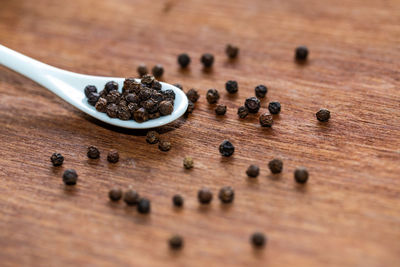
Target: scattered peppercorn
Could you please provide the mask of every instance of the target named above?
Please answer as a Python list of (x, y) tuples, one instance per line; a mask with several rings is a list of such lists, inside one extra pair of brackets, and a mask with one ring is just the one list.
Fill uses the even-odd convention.
[(112, 150), (108, 153), (107, 158), (107, 160), (111, 163), (117, 163), (119, 160), (119, 154), (117, 150)]
[(230, 141), (226, 140), (225, 140), (220, 144), (219, 148), (219, 152), (220, 152), (222, 156), (228, 157), (232, 155), (233, 154), (235, 149), (233, 145)]
[(229, 43), (226, 47), (225, 52), (227, 56), (231, 59), (233, 59), (237, 57), (239, 53), (239, 48), (236, 46), (234, 46), (230, 44)]
[(246, 171), (246, 173), (249, 177), (256, 178), (259, 174), (259, 167), (256, 165), (250, 165)]
[(89, 146), (87, 152), (87, 154), (88, 158), (93, 159), (98, 159), (100, 156), (100, 152), (97, 147), (93, 146)]
[(171, 249), (177, 250), (182, 248), (184, 243), (183, 244), (183, 239), (182, 237), (178, 235), (175, 235), (171, 237), (168, 242)]
[(194, 167), (194, 162), (192, 157), (188, 156), (186, 157), (185, 157), (183, 161), (183, 165), (185, 169), (190, 169)]
[(174, 195), (172, 199), (173, 203), (174, 206), (179, 207), (183, 206), (184, 202), (184, 200), (182, 196), (178, 194), (177, 194), (175, 195)]
[(110, 200), (113, 201), (118, 201), (122, 198), (122, 194), (123, 194), (121, 189), (119, 188), (113, 188), (109, 191), (108, 195)]
[(138, 203), (137, 207), (137, 211), (140, 213), (145, 214), (149, 213), (151, 209), (151, 205), (150, 200), (149, 200), (145, 198), (141, 198)]
[(146, 65), (142, 64), (138, 66), (137, 71), (140, 77), (144, 76), (144, 75), (148, 74), (148, 70)]
[(60, 153), (53, 153), (51, 157), (50, 156), (51, 163), (52, 161), (53, 166), (58, 167), (56, 166), (61, 166), (63, 164), (64, 158)]
[(206, 98), (209, 104), (212, 104), (217, 103), (220, 97), (218, 91), (215, 89), (210, 89), (207, 91)]
[(268, 166), (271, 172), (272, 173), (274, 174), (281, 173), (283, 168), (283, 164), (282, 160), (278, 159), (275, 159), (271, 160), (268, 164)]
[(158, 64), (156, 65), (152, 68), (152, 72), (154, 76), (154, 77), (159, 78), (163, 75), (164, 71), (164, 69), (162, 65)]
[(110, 93), (111, 91), (118, 90), (118, 83), (117, 83), (114, 81), (110, 81), (106, 83), (104, 89), (107, 93)]
[(165, 152), (170, 150), (171, 148), (171, 143), (167, 141), (159, 141), (159, 145), (158, 146), (160, 150)]
[(219, 198), (222, 203), (229, 203), (233, 202), (234, 198), (234, 192), (233, 188), (229, 186), (224, 186), (226, 187), (222, 187), (219, 192)]
[(215, 111), (216, 115), (225, 115), (227, 110), (227, 106), (222, 104), (220, 104), (216, 106)]
[(248, 115), (249, 111), (248, 110), (245, 106), (240, 106), (238, 109), (237, 115), (238, 113), (239, 118), (243, 119), (244, 118)]
[(132, 189), (128, 189), (124, 194), (124, 201), (127, 205), (131, 206), (135, 205), (139, 203), (140, 196), (139, 195), (136, 191)]
[(201, 56), (201, 62), (205, 68), (209, 68), (212, 67), (212, 66), (214, 62), (214, 57), (213, 55), (209, 53), (206, 53)]
[(261, 114), (259, 118), (260, 125), (263, 127), (271, 127), (273, 123), (273, 118), (271, 114), (267, 112), (262, 114)]
[(186, 114), (191, 114), (193, 111), (195, 107), (195, 104), (191, 101), (189, 99), (188, 104), (188, 106), (186, 112)]
[(327, 122), (330, 118), (330, 111), (326, 109), (320, 109), (316, 114), (316, 116), (318, 120), (318, 121), (323, 122)]
[(179, 55), (177, 60), (179, 65), (180, 65), (181, 68), (185, 68), (190, 64), (191, 60), (188, 54), (184, 53), (183, 53)]
[(150, 144), (155, 144), (159, 142), (159, 134), (155, 131), (149, 131), (146, 136), (146, 141)]
[(173, 111), (173, 105), (171, 101), (162, 101), (159, 106), (159, 111), (161, 115), (168, 115), (172, 113)]
[(212, 200), (213, 196), (211, 191), (207, 188), (203, 188), (198, 191), (198, 199), (201, 204), (209, 204)]
[(307, 169), (304, 167), (299, 167), (295, 170), (294, 175), (295, 181), (298, 183), (303, 184), (307, 182), (309, 175)]
[(300, 46), (296, 48), (295, 53), (295, 59), (300, 62), (303, 62), (308, 59), (307, 58), (309, 53), (308, 48), (305, 46)]
[(233, 94), (238, 92), (238, 84), (237, 82), (233, 80), (230, 80), (226, 82), (225, 87), (228, 93)]
[(268, 106), (268, 109), (270, 113), (275, 115), (280, 113), (281, 109), (281, 106), (279, 102), (270, 102)]
[(63, 182), (67, 185), (74, 185), (76, 184), (78, 179), (78, 175), (74, 169), (68, 169), (64, 171), (63, 176)]
[(200, 96), (197, 91), (197, 90), (193, 88), (189, 90), (186, 94), (187, 97), (191, 102), (196, 103)]
[(260, 100), (256, 97), (250, 97), (245, 100), (245, 106), (248, 110), (249, 113), (257, 113), (259, 111), (260, 107)]
[(266, 95), (268, 91), (268, 88), (264, 85), (259, 85), (255, 87), (255, 93), (256, 97), (260, 98), (264, 98)]
[(87, 85), (84, 90), (84, 92), (86, 96), (87, 97), (88, 97), (93, 93), (97, 93), (97, 89), (96, 86), (92, 85)]
[(252, 233), (251, 239), (251, 243), (252, 243), (254, 247), (262, 247), (264, 246), (266, 242), (266, 238), (263, 233), (257, 232), (253, 234)]

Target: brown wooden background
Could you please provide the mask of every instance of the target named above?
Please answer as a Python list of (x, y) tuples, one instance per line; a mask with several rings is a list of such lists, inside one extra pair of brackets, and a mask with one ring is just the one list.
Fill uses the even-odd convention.
[[(274, 1), (156, 0), (152, 1), (106, 0), (53, 1), (49, 0), (2, 0), (0, 10), (0, 43), (49, 64), (72, 71), (105, 76), (135, 76), (138, 63), (165, 65), (165, 82), (180, 82), (186, 90), (192, 87), (198, 88), (202, 95), (193, 115), (160, 129), (163, 138), (172, 141), (173, 147), (169, 153), (160, 153), (156, 147), (146, 144), (143, 131), (131, 131), (109, 127), (90, 118), (31, 81), (2, 67), (0, 72), (0, 261), (2, 266), (118, 265), (125, 266), (400, 266), (400, 2), (372, 0), (332, 1), (309, 0)], [(282, 112), (272, 129), (261, 129), (256, 116), (238, 121), (236, 110), (261, 82), (269, 86), (268, 98), (261, 103), (264, 111), (269, 101), (278, 100), (282, 105)], [(110, 205), (106, 193), (114, 184), (125, 188), (130, 185), (152, 200), (152, 214), (143, 217), (122, 203)], [(205, 102), (205, 91), (217, 87), (222, 95), (220, 102), (228, 105), (227, 117), (216, 118), (212, 108)], [(221, 205), (215, 195), (223, 185), (232, 185), (237, 192), (234, 204), (227, 207)], [(293, 49), (301, 43), (310, 47), (310, 61), (305, 67), (293, 63)], [(79, 185), (67, 191), (60, 180), (64, 168), (75, 168), (79, 174)], [(310, 170), (310, 182), (302, 189), (293, 183), (293, 169), (301, 164)], [(200, 208), (195, 193), (203, 185), (214, 190), (214, 201), (208, 208)], [(258, 252), (249, 245), (249, 235), (255, 231), (263, 231), (269, 238), (267, 247)], [(186, 244), (182, 251), (172, 254), (165, 241), (174, 233), (183, 234)], [(275, 156), (284, 159), (284, 172), (278, 178), (270, 176), (266, 163)], [(212, 73), (202, 73), (199, 57), (204, 52), (214, 53), (217, 59)], [(220, 157), (217, 148), (222, 139), (230, 139), (236, 146), (234, 157), (227, 159)], [(240, 59), (233, 63), (227, 61), (223, 49), (228, 42), (241, 47)], [(176, 55), (183, 51), (192, 56), (191, 70), (182, 72), (177, 68)], [(331, 110), (332, 120), (326, 125), (317, 124), (314, 114), (321, 106)], [(223, 84), (229, 79), (237, 79), (240, 87), (237, 97), (227, 97)], [(250, 163), (261, 165), (261, 176), (255, 181), (246, 178), (245, 171)], [(61, 168), (52, 168), (48, 157), (54, 152), (61, 152), (67, 158)], [(98, 162), (86, 159), (87, 145), (97, 145), (103, 154)], [(185, 198), (185, 209), (178, 211), (171, 206), (171, 195), (181, 193)], [(111, 149), (120, 150), (121, 160), (117, 165), (108, 165), (105, 155)], [(182, 158), (187, 155), (194, 157), (196, 167), (190, 171), (183, 171)]]

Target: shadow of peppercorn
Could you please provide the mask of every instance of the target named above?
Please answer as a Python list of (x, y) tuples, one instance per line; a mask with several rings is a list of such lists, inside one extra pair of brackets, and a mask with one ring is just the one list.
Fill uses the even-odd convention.
[(214, 74), (213, 73), (214, 71), (212, 67), (206, 68), (208, 67), (203, 67), (202, 69), (202, 73), (208, 75)]
[(100, 158), (96, 159), (89, 159), (89, 157), (86, 161), (87, 164), (90, 165), (98, 165), (100, 161)]
[(282, 177), (282, 173), (278, 173), (280, 174), (270, 174), (266, 177), (272, 180), (280, 180)]
[(227, 212), (231, 210), (232, 208), (232, 204), (234, 203), (220, 203), (220, 210), (223, 212)]
[(297, 182), (294, 186), (296, 191), (302, 193), (306, 193), (308, 191), (307, 186), (306, 184), (297, 184)]
[(260, 184), (259, 183), (259, 179), (257, 178), (246, 177), (247, 183), (250, 187), (257, 188), (258, 188)]
[(79, 190), (76, 185), (74, 186), (63, 185), (64, 189), (63, 187), (65, 193), (68, 195), (74, 196), (75, 195), (79, 192)]
[(191, 70), (189, 66), (185, 68), (181, 68), (179, 66), (177, 70), (180, 74), (185, 75), (189, 75), (191, 72)]
[(133, 217), (134, 223), (145, 225), (148, 225), (151, 221), (151, 213), (147, 214), (142, 214), (138, 213)]
[(51, 166), (51, 172), (55, 175), (61, 175), (62, 172), (63, 174), (64, 168), (61, 166)]
[(198, 209), (198, 211), (202, 213), (206, 213), (210, 212), (212, 203), (208, 203), (210, 204), (199, 204)]

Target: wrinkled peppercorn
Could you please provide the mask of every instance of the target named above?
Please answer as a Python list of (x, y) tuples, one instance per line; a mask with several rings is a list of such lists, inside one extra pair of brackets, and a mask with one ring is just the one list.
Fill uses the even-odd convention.
[(124, 198), (123, 199), (126, 204), (130, 206), (132, 206), (138, 204), (139, 200), (140, 200), (140, 196), (139, 195), (136, 191), (132, 189), (128, 189), (124, 194)]
[(134, 112), (139, 109), (139, 105), (136, 103), (129, 103), (127, 107), (128, 107), (128, 109), (132, 116), (133, 116)]
[(184, 53), (183, 53), (179, 55), (177, 60), (181, 68), (185, 68), (190, 64), (191, 60), (188, 54)]
[(144, 108), (140, 108), (135, 111), (134, 110), (133, 116), (135, 121), (138, 122), (144, 122), (148, 120), (149, 118), (148, 113)]
[(281, 106), (279, 102), (270, 102), (268, 106), (268, 109), (270, 113), (275, 115), (280, 113), (281, 109)]
[(125, 100), (129, 103), (138, 103), (139, 101), (139, 97), (134, 93), (130, 93), (126, 95)]
[(189, 156), (185, 157), (183, 161), (183, 165), (185, 169), (189, 169), (193, 168), (194, 164), (193, 158)]
[(198, 100), (200, 96), (197, 91), (197, 90), (193, 88), (189, 90), (186, 94), (187, 98), (192, 102), (194, 103), (198, 101), (196, 100)]
[(230, 44), (229, 43), (226, 47), (225, 52), (227, 56), (231, 59), (233, 59), (237, 57), (239, 53), (239, 48), (236, 46), (234, 46)]
[(246, 171), (246, 173), (249, 177), (256, 178), (259, 174), (259, 167), (256, 165), (250, 165)]
[(106, 83), (104, 89), (107, 93), (110, 93), (111, 91), (118, 90), (118, 83), (117, 83), (114, 81), (110, 81)]
[(172, 105), (171, 101), (163, 101), (160, 103), (159, 110), (160, 114), (163, 115), (168, 115), (172, 113), (173, 111), (173, 103)]
[(255, 93), (256, 97), (260, 98), (264, 98), (268, 91), (267, 87), (264, 85), (259, 85), (255, 87)]
[(215, 89), (210, 89), (207, 91), (206, 98), (209, 104), (212, 104), (217, 103), (220, 97), (218, 91)]
[(93, 93), (97, 93), (97, 89), (96, 86), (92, 85), (87, 85), (84, 89), (85, 96), (88, 97)]
[(330, 118), (330, 111), (326, 109), (320, 109), (316, 114), (316, 116), (318, 120), (318, 121), (323, 122), (327, 122)]
[(151, 86), (154, 81), (155, 80), (153, 75), (145, 74), (147, 75), (142, 76), (141, 81), (142, 84), (149, 86)]
[(175, 98), (175, 92), (173, 90), (169, 89), (164, 91), (163, 90), (164, 98), (165, 100), (169, 100), (173, 102), (172, 100), (176, 99)]
[(159, 112), (155, 112), (155, 113), (148, 114), (150, 120), (151, 119), (155, 119), (160, 117), (161, 116)]
[(118, 114), (118, 106), (116, 104), (112, 103), (110, 104), (108, 104), (106, 110), (107, 115), (111, 118), (117, 118)]
[(296, 48), (295, 53), (295, 59), (300, 62), (302, 62), (306, 60), (308, 56), (309, 52), (307, 47), (305, 46), (300, 46)]
[(193, 111), (195, 107), (195, 104), (191, 101), (189, 99), (188, 104), (188, 106), (186, 112), (186, 114), (191, 114)]
[(238, 112), (237, 113), (239, 117), (240, 118), (242, 119), (246, 117), (248, 114), (249, 113), (247, 108), (245, 106), (241, 106), (238, 108)]
[(307, 169), (304, 167), (299, 167), (295, 170), (294, 175), (295, 181), (298, 183), (303, 184), (307, 182), (309, 175)]
[(201, 204), (209, 204), (212, 200), (213, 196), (211, 191), (207, 188), (203, 188), (198, 191), (198, 199)]
[(225, 115), (227, 110), (227, 106), (222, 104), (220, 104), (216, 106), (215, 111), (216, 115)]
[(95, 106), (96, 110), (100, 112), (106, 112), (107, 106), (107, 100), (104, 98), (100, 97)]
[(153, 77), (159, 78), (163, 75), (164, 71), (164, 69), (162, 65), (159, 64), (155, 65), (152, 69), (152, 74), (155, 76)]
[(118, 108), (118, 118), (121, 120), (129, 120), (131, 118), (131, 114), (127, 106), (123, 106), (121, 104)]
[(137, 71), (140, 77), (144, 76), (144, 75), (148, 74), (148, 70), (146, 65), (142, 64), (137, 67)]
[(170, 248), (176, 250), (181, 249), (183, 246), (184, 242), (182, 237), (178, 235), (175, 235), (171, 237), (168, 241)]
[(209, 68), (212, 67), (212, 66), (214, 62), (214, 56), (212, 54), (206, 53), (201, 56), (201, 62), (205, 68)]
[(262, 247), (264, 246), (266, 242), (266, 238), (263, 233), (257, 232), (253, 234), (252, 235), (250, 239), (254, 247)]
[(141, 198), (138, 203), (137, 207), (137, 211), (140, 213), (145, 214), (149, 213), (151, 209), (151, 205), (150, 200), (149, 200), (145, 198)]
[(271, 160), (268, 164), (268, 166), (271, 172), (272, 173), (274, 174), (281, 173), (283, 168), (283, 164), (282, 160), (278, 159), (275, 159)]
[(155, 131), (149, 131), (146, 136), (146, 139), (147, 143), (151, 144), (155, 144), (159, 142), (159, 134)]
[(107, 158), (108, 162), (113, 163), (117, 163), (119, 160), (119, 154), (117, 150), (112, 150), (108, 153)]
[(178, 194), (177, 194), (173, 196), (172, 201), (174, 206), (178, 207), (182, 207), (184, 203), (184, 200), (182, 196)]
[(118, 201), (122, 198), (122, 194), (123, 194), (121, 189), (119, 188), (113, 188), (109, 191), (108, 195), (110, 200), (113, 201)]
[(71, 169), (68, 169), (64, 171), (63, 176), (63, 182), (67, 185), (74, 185), (76, 184), (78, 179), (78, 175), (75, 170)]
[(219, 198), (222, 203), (229, 203), (233, 202), (234, 198), (234, 192), (233, 188), (229, 186), (224, 186), (226, 187), (222, 187), (219, 192)]
[(118, 104), (118, 103), (120, 99), (121, 95), (118, 91), (114, 90), (109, 93), (108, 94), (105, 98), (106, 99), (108, 104), (114, 103)]
[(225, 87), (227, 92), (231, 94), (237, 93), (238, 91), (238, 84), (237, 82), (233, 80), (230, 80), (226, 82)]
[(93, 146), (89, 146), (87, 152), (87, 154), (88, 158), (93, 159), (98, 159), (100, 156), (100, 152), (97, 147)]
[(233, 154), (235, 149), (233, 145), (230, 141), (226, 140), (225, 140), (220, 144), (219, 148), (219, 152), (220, 152), (222, 156), (228, 157), (232, 155)]
[(88, 103), (93, 106), (95, 106), (98, 101), (100, 97), (101, 96), (97, 93), (91, 93), (88, 97)]
[(271, 127), (273, 124), (273, 119), (272, 115), (267, 112), (262, 114), (261, 114), (259, 118), (260, 125), (263, 127)]
[(171, 143), (167, 141), (159, 141), (159, 145), (158, 146), (160, 150), (165, 152), (170, 150), (171, 148)]
[(248, 109), (249, 113), (257, 113), (259, 111), (260, 107), (260, 100), (256, 97), (250, 97), (245, 100), (245, 107)]
[(181, 84), (177, 83), (173, 84), (174, 86), (182, 90), (183, 90), (183, 88)]
[(60, 153), (53, 153), (51, 157), (50, 156), (51, 163), (52, 161), (53, 166), (58, 167), (56, 166), (61, 166), (63, 164), (64, 158)]

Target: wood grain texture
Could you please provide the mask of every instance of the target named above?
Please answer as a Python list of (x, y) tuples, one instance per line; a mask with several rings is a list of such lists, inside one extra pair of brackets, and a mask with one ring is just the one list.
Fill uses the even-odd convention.
[[(164, 64), (166, 71), (164, 80), (171, 83), (180, 82), (186, 90), (194, 86), (202, 94), (194, 114), (159, 129), (163, 138), (171, 141), (173, 148), (167, 153), (160, 153), (156, 146), (145, 143), (144, 131), (130, 131), (110, 127), (90, 118), (31, 81), (2, 67), (0, 73), (0, 259), (2, 266), (343, 266), (400, 266), (400, 1), (386, 0), (320, 1), (316, 0), (262, 1), (171, 0), (167, 1), (91, 0), (54, 1), (48, 0), (2, 0), (0, 11), (0, 43), (34, 58), (67, 70), (95, 75), (133, 76), (138, 64)], [(263, 111), (271, 100), (281, 101), (282, 112), (271, 129), (261, 129), (256, 115), (239, 121), (235, 111), (261, 82), (269, 86), (268, 98), (262, 101)], [(152, 201), (152, 214), (143, 217), (121, 203), (113, 205), (108, 202), (107, 191), (115, 185), (125, 188), (131, 185)], [(219, 88), (222, 102), (228, 106), (227, 116), (217, 119), (212, 108), (204, 100), (208, 88)], [(221, 206), (216, 196), (220, 186), (232, 185), (237, 196), (232, 206)], [(300, 66), (293, 62), (293, 49), (302, 43), (311, 48), (308, 65)], [(305, 187), (297, 187), (293, 180), (293, 169), (301, 164), (309, 169), (311, 179)], [(195, 195), (201, 186), (212, 188), (215, 201), (208, 207), (199, 207)], [(69, 191), (62, 183), (61, 174), (67, 168), (75, 168), (79, 174), (79, 184)], [(255, 231), (263, 231), (269, 238), (267, 248), (253, 251), (248, 237)], [(230, 139), (237, 148), (233, 158), (221, 158), (216, 148), (223, 139)], [(175, 232), (185, 237), (185, 248), (177, 254), (169, 250), (166, 240)], [(216, 61), (212, 73), (204, 73), (199, 62), (200, 55), (205, 52), (215, 53)], [(284, 159), (284, 172), (275, 178), (268, 173), (267, 162), (275, 157)], [(226, 43), (235, 43), (241, 48), (239, 60), (230, 63), (223, 54)], [(193, 59), (189, 71), (179, 71), (175, 57), (182, 52), (188, 52)], [(314, 114), (321, 106), (330, 109), (332, 116), (330, 123), (318, 124)], [(228, 79), (239, 81), (239, 95), (230, 98), (223, 88)], [(97, 145), (103, 153), (99, 161), (90, 161), (86, 156), (87, 145)], [(255, 180), (248, 179), (244, 173), (249, 164), (260, 164), (262, 174)], [(67, 158), (61, 168), (53, 168), (48, 159), (53, 152), (60, 152)], [(171, 196), (180, 192), (185, 198), (185, 209), (175, 210), (171, 204)], [(112, 149), (120, 150), (121, 161), (115, 165), (107, 164), (105, 154)], [(188, 171), (182, 169), (182, 160), (187, 154), (195, 158), (195, 169)]]

